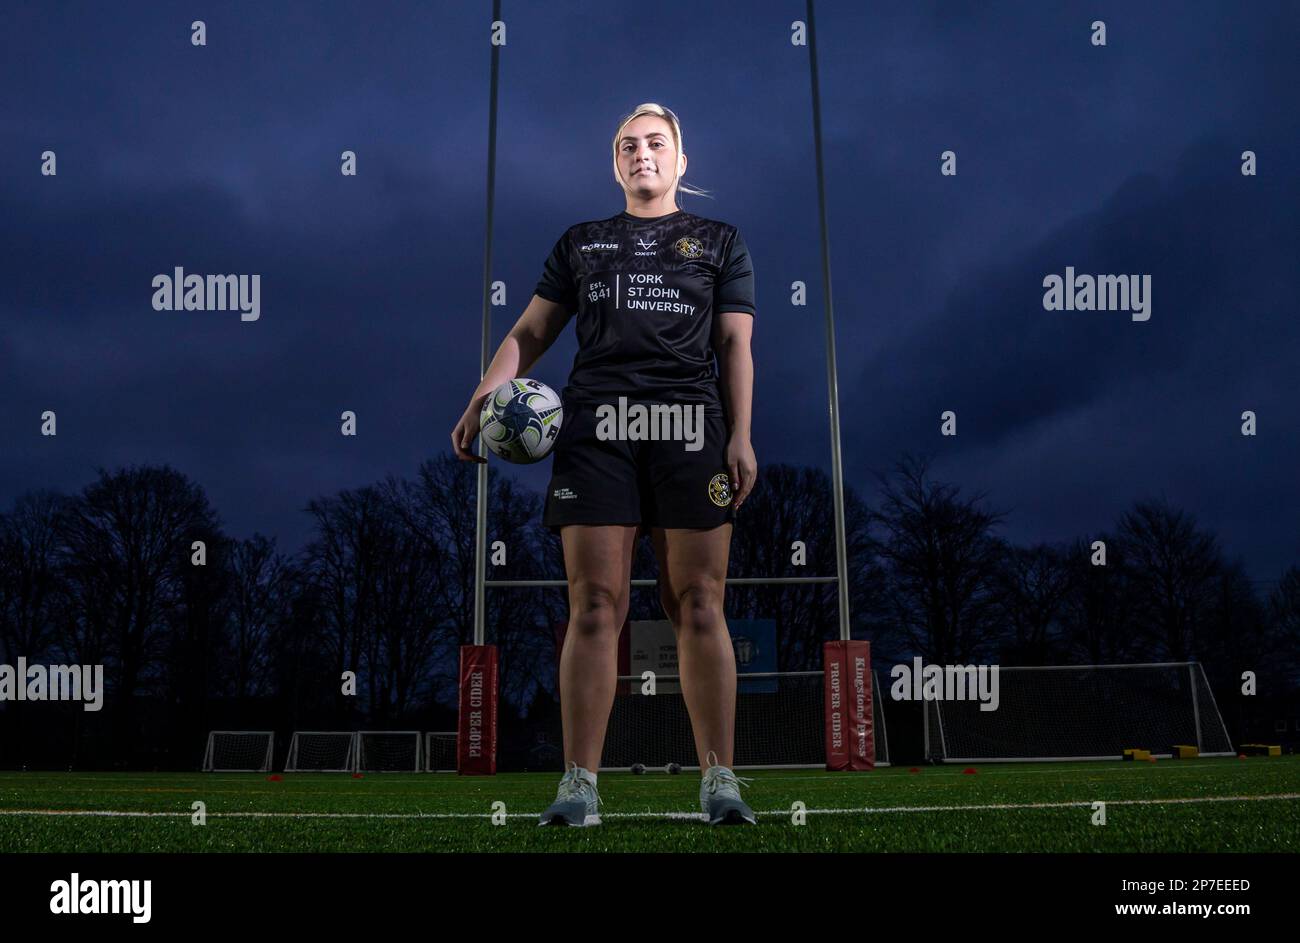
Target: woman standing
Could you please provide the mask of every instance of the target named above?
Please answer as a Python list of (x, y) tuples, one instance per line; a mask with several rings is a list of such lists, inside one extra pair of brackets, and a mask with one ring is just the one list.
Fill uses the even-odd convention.
[[(687, 213), (677, 206), (677, 192), (703, 193), (679, 183), (687, 167), (678, 117), (669, 109), (647, 102), (622, 120), (613, 138), (613, 173), (625, 196), (625, 210), (610, 218), (575, 224), (556, 242), (530, 304), (503, 342), (452, 435), (453, 448), (462, 460), (478, 460), (467, 450), (478, 433), (482, 400), (506, 380), (526, 374), (576, 312), (579, 349), (563, 396), (564, 410), (543, 522), (562, 537), (571, 617), (559, 663), (566, 773), (540, 824), (599, 825), (597, 773), (617, 679), (617, 639), (628, 611), (633, 550), (639, 533), (649, 532), (659, 561), (661, 602), (676, 635), (681, 682), (703, 775), (700, 792), (701, 811), (711, 824), (756, 823), (755, 815), (739, 794), (740, 781), (732, 772), (737, 669), (722, 606), (734, 514), (752, 490), (758, 468), (750, 439), (753, 368), (750, 346), (755, 309), (753, 274), (748, 249), (735, 226)], [(634, 422), (639, 413), (674, 420), (653, 432)]]

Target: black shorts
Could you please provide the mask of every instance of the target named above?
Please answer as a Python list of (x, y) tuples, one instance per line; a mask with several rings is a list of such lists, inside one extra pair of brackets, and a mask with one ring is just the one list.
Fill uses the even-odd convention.
[[(556, 532), (566, 524), (655, 526), (669, 528), (712, 528), (735, 520), (731, 482), (725, 456), (729, 433), (722, 413), (705, 409), (702, 423), (695, 421), (665, 431), (683, 437), (654, 439), (634, 437), (635, 429), (617, 429), (617, 423), (607, 421), (603, 428), (594, 403), (566, 400), (563, 423), (553, 450), (554, 458), (543, 518), (544, 525)], [(628, 405), (652, 406), (644, 400), (628, 400)]]

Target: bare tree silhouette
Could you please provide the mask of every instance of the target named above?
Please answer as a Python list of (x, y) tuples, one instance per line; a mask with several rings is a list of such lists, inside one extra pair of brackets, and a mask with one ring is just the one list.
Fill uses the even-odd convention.
[(66, 509), (67, 499), (51, 491), (37, 491), (21, 496), (10, 513), (0, 516), (0, 645), (9, 659), (21, 655), (38, 658), (51, 650), (57, 642), (59, 618), (62, 602), (56, 552), (60, 546), (59, 517)]
[(963, 501), (956, 486), (927, 481), (930, 459), (907, 455), (895, 465), (896, 484), (881, 475), (882, 504), (874, 519), (882, 533), (872, 544), (884, 567), (891, 621), (883, 628), (886, 638), (934, 663), (964, 663), (989, 650), (1000, 634), (996, 587), (1008, 546), (990, 533), (1003, 515), (977, 507), (984, 494)]
[(1266, 606), (1271, 625), (1276, 629), (1271, 638), (1270, 656), (1279, 667), (1282, 677), (1288, 688), (1300, 687), (1300, 567), (1292, 566), (1287, 569), (1267, 600)]
[(1074, 587), (1064, 554), (1056, 548), (1041, 544), (1030, 548), (1009, 547), (996, 578), (996, 621), (1002, 633), (999, 663), (1005, 665), (1039, 665), (1052, 663), (1059, 656), (1061, 620)]
[(167, 648), (169, 621), (186, 597), (186, 580), (191, 576), (191, 541), (218, 535), (217, 519), (201, 489), (183, 474), (167, 466), (141, 466), (114, 471), (98, 470), (99, 478), (69, 503), (61, 519), (63, 585), (70, 600), (67, 653), (83, 664), (106, 663), (115, 756), (120, 764), (129, 764), (137, 745), (134, 730), (136, 697), (143, 693), (160, 693), (165, 686), (162, 667)]
[[(430, 671), (454, 645), (447, 645), (456, 632), (454, 612), (448, 618), (448, 608), (464, 609), (456, 593), (448, 592), (447, 540), (435, 530), (444, 521), (436, 514), (438, 493), (391, 477), (382, 484), (312, 501), (307, 508), (317, 519), (316, 533), (301, 555), (302, 567), (313, 585), (313, 594), (322, 608), (319, 636), (323, 649), (329, 653), (337, 717), (359, 720), (362, 715), (378, 726), (404, 716), (438, 693)], [(356, 709), (342, 690), (342, 673), (356, 671), (364, 710)]]
[[(424, 462), (414, 482), (389, 476), (381, 490), (416, 543), (437, 564), (429, 579), (435, 588), (426, 601), (426, 621), (438, 629), (429, 655), (436, 668), (430, 697), (455, 704), (459, 646), (473, 642), (475, 548), (474, 543), (475, 469), (448, 455)], [(503, 588), (485, 592), (485, 640), (498, 646), (503, 695), (514, 704), (528, 704), (537, 686), (549, 687), (547, 672), (539, 662), (545, 660), (551, 646), (542, 592), (534, 590)], [(538, 496), (521, 490), (513, 480), (490, 468), (488, 506), (488, 558), (484, 577), (491, 579), (540, 579), (556, 575), (547, 571), (537, 528), (531, 524), (540, 516)], [(495, 561), (503, 555), (506, 563), (498, 567)]]
[[(192, 764), (202, 734), (216, 719), (235, 718), (282, 730), (326, 724), (339, 729), (446, 721), (455, 707), (459, 646), (473, 639), (475, 468), (441, 455), (422, 464), (413, 480), (389, 476), (379, 484), (316, 498), (306, 506), (316, 529), (302, 553), (287, 560), (268, 537), (227, 539), (199, 486), (167, 466), (107, 470), (75, 497), (38, 490), (22, 496), (0, 518), (0, 652), (4, 658), (105, 664), (109, 693), (102, 717), (63, 705), (0, 704), (0, 763)], [(1237, 561), (1225, 561), (1214, 536), (1164, 500), (1139, 500), (1108, 530), (1058, 546), (1013, 547), (992, 532), (1003, 516), (929, 476), (930, 459), (906, 455), (881, 482), (881, 505), (874, 513), (849, 489), (844, 500), (853, 636), (873, 640), (878, 665), (917, 655), (938, 663), (1091, 664), (1201, 660), (1231, 728), (1260, 730), (1261, 718), (1290, 715), (1300, 678), (1300, 568), (1292, 566), (1264, 599)], [(830, 481), (821, 470), (767, 466), (735, 525), (730, 576), (824, 576), (836, 573)], [(500, 649), (503, 735), (528, 764), (538, 731), (556, 724), (552, 626), (568, 618), (565, 589), (491, 589), (487, 593), (487, 639)], [(489, 473), (488, 579), (553, 579), (564, 574), (561, 540), (541, 525), (541, 498), (516, 484), (499, 463)], [(837, 636), (837, 588), (830, 584), (729, 587), (728, 616), (776, 619), (781, 670), (819, 668), (821, 642)], [(654, 588), (633, 591), (633, 619), (662, 615)], [(638, 541), (632, 577), (654, 576), (658, 569), (649, 540)], [(360, 698), (342, 696), (341, 673), (357, 671)], [(1242, 696), (1240, 679), (1247, 670), (1258, 678), (1259, 697)], [(208, 548), (205, 567), (191, 561), (196, 539)], [(1094, 562), (1095, 539), (1108, 546), (1106, 566)]]
[(1120, 518), (1113, 548), (1114, 561), (1122, 566), (1134, 589), (1128, 600), (1136, 630), (1174, 662), (1190, 659), (1207, 631), (1218, 579), (1223, 567), (1215, 536), (1200, 530), (1190, 514), (1172, 508), (1163, 500), (1142, 500)]
[(1130, 598), (1137, 591), (1125, 570), (1118, 565), (1102, 566), (1093, 564), (1093, 541), (1102, 541), (1108, 548), (1115, 542), (1109, 533), (1103, 533), (1091, 539), (1075, 539), (1066, 553), (1065, 562), (1070, 578), (1071, 590), (1064, 601), (1061, 622), (1063, 659), (1066, 663), (1109, 664), (1149, 659), (1150, 654), (1146, 644), (1135, 629)]
[(229, 559), (232, 578), (231, 627), (227, 656), (230, 664), (230, 682), (226, 692), (238, 699), (266, 696), (274, 691), (274, 678), (271, 672), (273, 653), (273, 635), (287, 615), (288, 604), (293, 587), (293, 564), (275, 551), (276, 539), (256, 534), (249, 539), (238, 541), (232, 547)]
[[(44, 489), (17, 498), (11, 513), (0, 515), (0, 661), (14, 665), (19, 656), (36, 659), (48, 656), (57, 657), (65, 599), (58, 569), (58, 551), (61, 539), (59, 518), (65, 511), (67, 498)], [(27, 756), (24, 717), (27, 706), (22, 700), (11, 704), (15, 736), (0, 738), (0, 761), (25, 767)]]

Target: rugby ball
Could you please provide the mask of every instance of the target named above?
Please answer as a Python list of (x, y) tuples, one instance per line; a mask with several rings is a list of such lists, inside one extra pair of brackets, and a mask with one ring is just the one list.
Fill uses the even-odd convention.
[(480, 415), (480, 434), (489, 449), (500, 458), (515, 464), (530, 464), (541, 460), (550, 452), (562, 426), (563, 408), (561, 399), (552, 388), (537, 380), (522, 377), (509, 380), (496, 389), (484, 402)]

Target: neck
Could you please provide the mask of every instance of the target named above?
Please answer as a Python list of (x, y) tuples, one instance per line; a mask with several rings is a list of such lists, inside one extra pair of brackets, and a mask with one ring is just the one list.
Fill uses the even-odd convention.
[(657, 198), (647, 199), (640, 199), (632, 194), (628, 194), (626, 212), (634, 216), (652, 218), (666, 215), (680, 211), (675, 202), (675, 194), (669, 193)]

